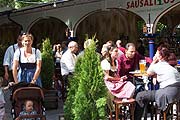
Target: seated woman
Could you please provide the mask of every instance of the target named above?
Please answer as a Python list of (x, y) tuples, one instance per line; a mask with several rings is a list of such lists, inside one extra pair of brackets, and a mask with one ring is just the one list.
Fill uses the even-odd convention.
[(140, 120), (141, 116), (142, 118), (143, 109), (142, 109), (146, 103), (148, 103), (151, 101), (155, 101), (157, 105), (158, 109), (165, 111), (168, 104), (173, 102), (176, 100), (180, 100), (180, 91), (179, 93), (180, 85), (180, 73), (172, 66), (168, 63), (168, 58), (170, 54), (169, 50), (165, 47), (160, 46), (159, 48), (158, 46), (155, 56), (153, 57), (153, 61), (147, 71), (148, 76), (152, 76), (156, 75), (157, 76), (157, 80), (159, 83), (160, 88), (157, 90), (150, 90), (139, 92), (136, 97), (136, 101), (137, 101), (135, 116), (136, 116), (135, 120)]
[(105, 54), (104, 53), (103, 60), (101, 62), (101, 66), (104, 71), (104, 76), (105, 74), (104, 80), (107, 87), (110, 93), (114, 96), (118, 98), (130, 98), (134, 95), (135, 87), (130, 81), (126, 81), (127, 77), (126, 76), (118, 77), (117, 72), (116, 74), (117, 70), (117, 60), (116, 60), (118, 56), (118, 48), (116, 47), (111, 47), (109, 51)]

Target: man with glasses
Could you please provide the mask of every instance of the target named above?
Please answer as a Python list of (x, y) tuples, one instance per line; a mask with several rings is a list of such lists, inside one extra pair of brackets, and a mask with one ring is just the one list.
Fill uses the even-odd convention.
[[(64, 91), (62, 92), (66, 92), (67, 85), (69, 84), (68, 81), (69, 74), (70, 75), (72, 75), (74, 71), (75, 67), (76, 59), (76, 54), (78, 50), (78, 46), (77, 42), (73, 41), (72, 41), (70, 42), (69, 42), (67, 51), (62, 55), (60, 63), (61, 65), (60, 64), (61, 68), (61, 72), (64, 84), (65, 84), (64, 87)], [(63, 96), (64, 98), (64, 95)]]

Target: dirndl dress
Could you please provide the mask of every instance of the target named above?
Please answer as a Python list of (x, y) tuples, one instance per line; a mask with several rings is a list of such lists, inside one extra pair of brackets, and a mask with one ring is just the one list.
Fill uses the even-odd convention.
[(135, 87), (130, 81), (109, 81), (105, 79), (105, 83), (109, 91), (110, 91), (112, 95), (116, 96), (118, 98), (130, 98), (134, 95)]
[[(23, 82), (30, 83), (32, 80), (34, 76), (36, 69), (36, 63), (21, 63), (20, 61), (20, 68), (18, 72), (18, 82)], [(39, 75), (38, 79), (37, 79), (35, 84), (41, 87), (42, 87), (41, 79)]]
[[(134, 83), (133, 85), (130, 81), (109, 81), (108, 78), (104, 77), (104, 81), (108, 89), (111, 94), (118, 98), (130, 98), (134, 95), (135, 89)], [(117, 76), (117, 66), (111, 66), (109, 62), (107, 61), (109, 60), (104, 59), (101, 63), (101, 65), (103, 69), (103, 70), (107, 70), (109, 71), (109, 75), (113, 77)], [(116, 62), (115, 60), (116, 64), (117, 65), (117, 61)]]

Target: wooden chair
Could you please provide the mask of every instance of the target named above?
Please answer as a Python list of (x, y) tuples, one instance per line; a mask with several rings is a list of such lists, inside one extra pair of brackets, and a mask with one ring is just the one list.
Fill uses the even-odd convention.
[[(126, 118), (124, 117), (128, 115), (126, 114), (129, 114), (131, 119), (132, 120), (134, 120), (134, 116), (135, 104), (135, 99), (131, 98), (128, 99), (124, 101), (123, 99), (115, 98), (113, 101), (115, 105), (115, 112), (116, 120), (118, 120), (119, 114), (122, 115), (122, 119), (125, 120)], [(129, 107), (129, 111), (121, 109), (123, 108), (121, 107), (125, 107), (126, 110), (126, 107)]]

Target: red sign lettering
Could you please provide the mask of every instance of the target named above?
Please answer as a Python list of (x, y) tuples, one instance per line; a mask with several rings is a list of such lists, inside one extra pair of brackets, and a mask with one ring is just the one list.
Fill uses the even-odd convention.
[(127, 8), (126, 6), (127, 9), (134, 8), (144, 7), (153, 6), (166, 4), (171, 3), (172, 3), (176, 0), (131, 0), (133, 1), (128, 1), (127, 4)]

